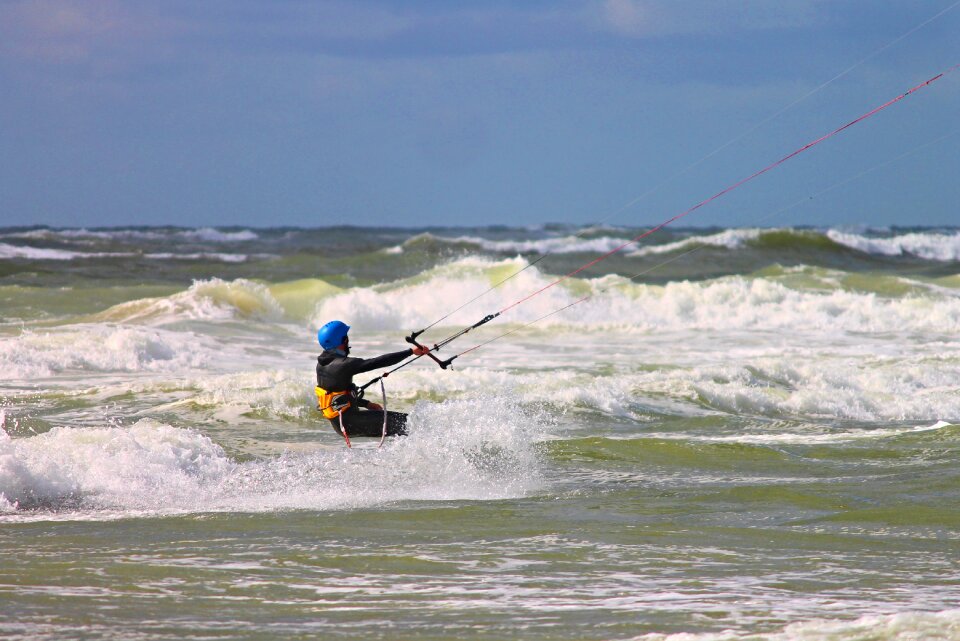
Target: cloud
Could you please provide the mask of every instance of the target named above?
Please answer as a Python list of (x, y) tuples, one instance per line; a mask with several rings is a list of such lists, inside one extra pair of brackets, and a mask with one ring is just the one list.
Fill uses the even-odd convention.
[(184, 0), (166, 0), (161, 3), (131, 0), (14, 0), (0, 3), (0, 55), (33, 62), (132, 65), (166, 55), (194, 59), (207, 52), (252, 55), (267, 53), (341, 56), (349, 58), (435, 58), (540, 51), (558, 52), (591, 50), (630, 40), (680, 35), (709, 34), (734, 38), (744, 31), (797, 27), (819, 19), (821, 0), (780, 0), (776, 3), (739, 0), (712, 0), (705, 2), (674, 0), (576, 0), (516, 3), (497, 0), (455, 2), (397, 2), (366, 0), (305, 1), (215, 0), (200, 3)]
[(84, 4), (62, 0), (21, 0), (0, 5), (0, 33), (3, 43), (0, 47), (4, 54), (21, 59), (60, 62), (80, 61), (89, 59), (94, 51), (105, 42), (124, 36), (124, 10), (115, 2), (92, 2)]
[(615, 32), (632, 36), (648, 35), (650, 28), (649, 12), (642, 3), (631, 0), (606, 0), (602, 7), (602, 14), (607, 25)]
[(593, 37), (584, 27), (580, 5), (544, 6), (517, 6), (497, 2), (435, 3), (412, 3), (328, 2), (309, 7), (292, 7), (276, 12), (272, 25), (265, 31), (263, 25), (240, 25), (231, 33), (234, 45), (253, 42), (272, 49), (341, 56), (351, 58), (437, 58), (478, 55), (496, 55), (515, 52), (566, 49), (577, 46), (584, 36)]
[(370, 59), (411, 58), (435, 58), (568, 49), (596, 36), (583, 23), (582, 1), (559, 4), (534, 2), (520, 6), (494, 0), (448, 4), (443, 2), (315, 1), (214, 0), (198, 3), (193, 0), (169, 0), (159, 3), (137, 0), (0, 0), (0, 58), (39, 64), (74, 64), (107, 67), (114, 65), (129, 67), (165, 56), (202, 62), (206, 55), (238, 54), (246, 56), (281, 55), (312, 55)]
[(622, 36), (635, 37), (658, 37), (676, 35), (712, 34), (733, 37), (742, 32), (798, 28), (808, 26), (824, 20), (820, 6), (825, 0), (780, 0), (774, 3), (757, 0), (711, 0), (707, 2), (695, 2), (672, 0), (603, 0), (596, 7), (601, 19), (607, 30)]

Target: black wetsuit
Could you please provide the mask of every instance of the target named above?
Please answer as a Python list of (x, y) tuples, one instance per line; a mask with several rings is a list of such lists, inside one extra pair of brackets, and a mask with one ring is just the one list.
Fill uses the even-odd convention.
[[(352, 379), (354, 375), (397, 364), (412, 354), (411, 348), (402, 351), (391, 353), (368, 359), (354, 358), (343, 355), (334, 350), (326, 350), (319, 356), (316, 370), (318, 386), (330, 392), (342, 391), (355, 389)], [(352, 406), (342, 413), (343, 424), (350, 437), (358, 436), (381, 437), (383, 422), (383, 413), (379, 411), (361, 411), (358, 407), (366, 407), (370, 402), (364, 399), (353, 399)], [(407, 414), (388, 410), (387, 435), (404, 435)], [(335, 418), (330, 420), (335, 432), (340, 433), (340, 418)]]

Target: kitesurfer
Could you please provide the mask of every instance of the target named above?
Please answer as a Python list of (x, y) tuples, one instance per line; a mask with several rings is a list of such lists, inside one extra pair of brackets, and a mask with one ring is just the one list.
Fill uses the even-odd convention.
[[(380, 404), (358, 397), (357, 389), (352, 380), (354, 375), (394, 365), (413, 355), (420, 356), (430, 352), (428, 348), (420, 346), (367, 359), (350, 357), (349, 326), (338, 320), (329, 322), (319, 329), (317, 339), (323, 350), (316, 367), (318, 408), (331, 423), (335, 431), (339, 433), (342, 425), (349, 437), (360, 436), (381, 437), (383, 427), (383, 408)], [(407, 414), (393, 411), (387, 411), (387, 435), (402, 435), (406, 433), (405, 428)]]

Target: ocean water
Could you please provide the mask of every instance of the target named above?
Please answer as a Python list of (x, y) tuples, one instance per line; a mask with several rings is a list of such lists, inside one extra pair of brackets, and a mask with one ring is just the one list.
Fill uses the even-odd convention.
[[(642, 232), (638, 229), (552, 225), (534, 228), (367, 229), (0, 228), (0, 637), (7, 639), (625, 639), (651, 641), (960, 639), (960, 229), (667, 229), (565, 280), (557, 279)], [(448, 371), (423, 358), (386, 378), (388, 407), (410, 412), (410, 436), (346, 446), (314, 409), (315, 329), (334, 317), (350, 323), (354, 355), (370, 356), (404, 347), (404, 336), (438, 321), (420, 339), (432, 344), (498, 310), (504, 314), (442, 348), (440, 356), (460, 355)]]

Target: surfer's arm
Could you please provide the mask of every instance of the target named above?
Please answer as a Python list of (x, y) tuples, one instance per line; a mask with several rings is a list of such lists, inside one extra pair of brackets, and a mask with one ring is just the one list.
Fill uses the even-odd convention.
[(350, 359), (357, 362), (351, 364), (352, 374), (358, 374), (381, 368), (388, 367), (399, 363), (413, 354), (413, 349), (406, 349), (401, 351), (387, 354), (368, 359)]

